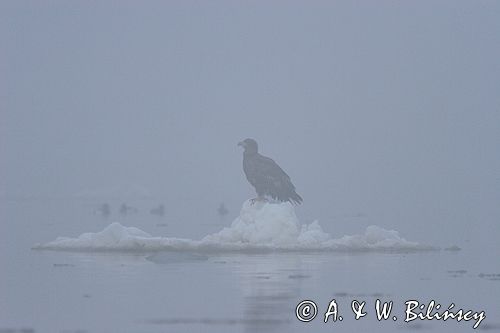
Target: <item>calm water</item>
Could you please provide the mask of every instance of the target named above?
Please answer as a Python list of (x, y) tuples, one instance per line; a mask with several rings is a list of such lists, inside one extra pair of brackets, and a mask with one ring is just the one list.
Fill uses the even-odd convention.
[[(471, 332), (474, 322), (438, 321), (416, 321), (404, 323), (404, 301), (414, 299), (426, 304), (433, 298), (445, 308), (451, 303), (466, 310), (486, 311), (486, 319), (479, 325), (481, 330), (500, 331), (500, 263), (498, 259), (500, 248), (497, 232), (493, 230), (490, 240), (460, 244), (462, 251), (445, 251), (405, 254), (401, 253), (241, 254), (212, 255), (177, 253), (143, 254), (93, 253), (74, 253), (30, 250), (33, 244), (52, 240), (59, 236), (75, 236), (87, 231), (99, 231), (116, 219), (126, 225), (136, 226), (154, 235), (199, 237), (219, 230), (232, 219), (220, 220), (215, 216), (206, 218), (207, 222), (198, 227), (195, 235), (189, 235), (187, 226), (168, 218), (152, 216), (146, 210), (152, 203), (140, 202), (134, 203), (140, 210), (137, 215), (119, 216), (116, 212), (119, 202), (111, 202), (114, 215), (108, 219), (92, 214), (98, 202), (61, 200), (39, 201), (31, 200), (15, 201), (2, 200), (0, 208), (0, 332), (286, 332), (375, 332), (400, 331)], [(303, 299), (315, 300), (319, 309), (319, 315), (310, 323), (299, 322), (295, 317), (295, 306)], [(386, 301), (393, 300), (397, 321), (377, 322), (373, 305), (377, 298)], [(321, 317), (331, 299), (336, 299), (343, 321), (323, 323)], [(353, 299), (366, 302), (367, 317), (355, 321), (350, 306)]]

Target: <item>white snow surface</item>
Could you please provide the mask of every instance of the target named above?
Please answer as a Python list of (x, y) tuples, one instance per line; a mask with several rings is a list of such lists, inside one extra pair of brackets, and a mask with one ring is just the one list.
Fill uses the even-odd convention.
[(377, 226), (368, 226), (363, 234), (334, 238), (324, 232), (317, 221), (307, 224), (300, 224), (296, 216), (294, 208), (290, 203), (268, 203), (258, 202), (254, 204), (247, 200), (243, 205), (239, 216), (227, 227), (216, 233), (208, 235), (200, 240), (195, 240), (170, 237), (155, 237), (135, 227), (126, 227), (116, 222), (111, 224), (101, 231), (94, 233), (85, 233), (76, 238), (60, 237), (53, 241), (43, 244), (37, 244), (32, 248), (37, 249), (73, 251), (209, 251), (215, 252), (248, 251), (395, 251), (414, 251), (431, 250), (435, 248), (406, 240), (399, 236), (399, 232), (392, 230), (386, 230)]

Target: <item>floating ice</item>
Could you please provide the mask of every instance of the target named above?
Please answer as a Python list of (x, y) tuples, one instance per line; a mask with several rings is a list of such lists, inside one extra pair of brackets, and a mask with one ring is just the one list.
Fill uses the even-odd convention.
[(119, 223), (115, 222), (106, 227), (104, 230), (94, 233), (86, 233), (82, 234), (77, 238), (59, 237), (55, 240), (44, 245), (38, 245), (34, 248), (72, 249), (87, 249), (91, 250), (122, 249), (134, 249), (143, 245), (142, 240), (147, 240), (152, 238), (151, 235), (135, 227), (124, 227)]
[(118, 223), (113, 223), (100, 232), (92, 233), (85, 233), (76, 238), (60, 237), (51, 242), (35, 245), (33, 249), (42, 249), (76, 251), (209, 251), (215, 252), (230, 251), (412, 251), (429, 250), (434, 248), (409, 241), (399, 236), (398, 232), (393, 230), (386, 230), (377, 226), (369, 226), (362, 235), (345, 236), (336, 239), (324, 232), (317, 221), (308, 224), (300, 225), (292, 205), (288, 203), (257, 203), (253, 205), (247, 200), (243, 205), (239, 216), (227, 227), (216, 233), (206, 236), (200, 240), (196, 240), (167, 237), (155, 237), (135, 227), (125, 227)]

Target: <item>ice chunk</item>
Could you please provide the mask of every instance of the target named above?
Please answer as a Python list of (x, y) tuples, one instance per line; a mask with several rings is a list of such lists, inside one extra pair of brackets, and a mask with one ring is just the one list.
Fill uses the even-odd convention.
[[(151, 235), (135, 227), (125, 227), (116, 222), (112, 223), (103, 230), (95, 233), (84, 233), (77, 238), (59, 237), (54, 241), (44, 244), (49, 248), (58, 249), (62, 249), (66, 248), (71, 249), (87, 249), (91, 250), (112, 249), (134, 249), (142, 243), (146, 239), (151, 239)], [(43, 245), (37, 246), (43, 248)]]
[(239, 217), (235, 219), (230, 227), (222, 229), (220, 232), (206, 236), (202, 240), (202, 242), (215, 243), (248, 244), (274, 246), (279, 247), (296, 243), (299, 233), (299, 223), (292, 206), (288, 203), (274, 204), (258, 202), (252, 205), (250, 201), (246, 201), (243, 205)]
[(382, 251), (411, 251), (428, 250), (434, 248), (409, 241), (399, 236), (399, 232), (392, 230), (386, 230), (377, 226), (369, 226), (363, 234), (346, 236), (337, 239), (324, 232), (319, 223), (315, 221), (309, 224), (300, 224), (297, 217), (293, 206), (289, 203), (268, 203), (258, 202), (254, 204), (247, 200), (243, 205), (239, 216), (227, 227), (216, 233), (206, 236), (200, 240), (196, 240), (167, 237), (155, 237), (135, 227), (125, 227), (118, 223), (113, 223), (100, 232), (92, 233), (85, 233), (76, 238), (61, 237), (51, 242), (35, 245), (35, 249), (95, 251), (187, 251), (191, 252), (208, 251)]
[(387, 230), (377, 226), (373, 225), (368, 227), (363, 235), (344, 236), (337, 240), (332, 240), (332, 246), (336, 245), (339, 248), (358, 250), (418, 250), (431, 249), (433, 248), (420, 245), (416, 242), (411, 242), (399, 236), (398, 232), (394, 230)]

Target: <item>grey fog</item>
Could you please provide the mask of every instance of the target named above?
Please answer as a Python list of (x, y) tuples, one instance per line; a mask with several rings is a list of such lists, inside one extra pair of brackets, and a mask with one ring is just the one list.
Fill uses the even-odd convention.
[[(404, 323), (404, 302), (413, 299), (428, 304), (430, 300), (487, 314), (479, 328), (499, 331), (500, 247), (500, 2), (491, 1), (59, 1), (0, 1), (0, 332), (216, 332), (397, 331), (470, 332), (474, 322), (425, 320)], [(257, 140), (260, 153), (273, 159), (290, 178), (303, 203), (252, 201), (258, 195), (243, 171), (243, 150), (236, 145), (248, 137)], [(319, 316), (308, 324), (296, 319), (295, 306), (304, 299), (317, 300)], [(373, 304), (376, 299), (393, 300), (397, 320), (376, 321)], [(344, 321), (324, 323), (321, 318), (332, 298), (337, 300)], [(367, 318), (355, 321), (349, 303), (355, 299), (367, 301)]]

